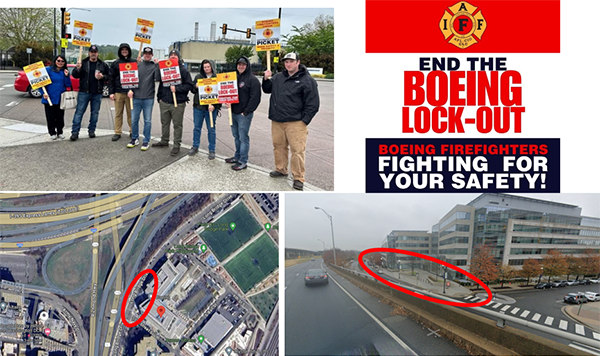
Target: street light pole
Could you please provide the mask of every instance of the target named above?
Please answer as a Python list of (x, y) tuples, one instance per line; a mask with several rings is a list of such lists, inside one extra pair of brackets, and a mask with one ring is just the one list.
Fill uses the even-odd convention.
[(315, 208), (324, 212), (330, 221), (332, 238), (333, 249), (334, 261), (334, 265), (338, 266), (337, 265), (336, 252), (334, 237), (334, 233), (333, 226), (332, 216), (329, 214), (323, 209), (319, 207), (315, 207)]
[(322, 240), (318, 239), (317, 240), (321, 242), (322, 242), (323, 246), (323, 254), (325, 251), (325, 244)]
[(444, 275), (443, 294), (445, 294), (446, 284), (447, 267), (448, 266), (444, 266)]

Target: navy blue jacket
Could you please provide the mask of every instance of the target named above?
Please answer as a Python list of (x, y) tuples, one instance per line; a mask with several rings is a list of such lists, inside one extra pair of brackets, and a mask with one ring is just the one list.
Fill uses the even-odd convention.
[[(65, 76), (64, 69), (60, 69), (58, 72), (54, 71), (52, 65), (46, 68), (51, 80), (53, 82), (45, 87), (51, 101), (53, 105), (59, 105), (60, 101), (60, 97), (62, 93), (66, 91), (66, 88), (72, 86), (70, 76)], [(42, 104), (48, 104), (48, 101), (42, 97)], [(39, 91), (43, 94), (43, 91), (40, 87)]]

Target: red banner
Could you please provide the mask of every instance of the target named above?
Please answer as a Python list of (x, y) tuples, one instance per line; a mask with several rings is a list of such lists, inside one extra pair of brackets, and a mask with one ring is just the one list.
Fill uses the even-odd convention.
[(483, 0), (455, 1), (421, 0), (417, 1), (401, 0), (384, 1), (380, 0), (366, 0), (366, 53), (560, 53), (560, 0), (537, 0), (513, 1)]

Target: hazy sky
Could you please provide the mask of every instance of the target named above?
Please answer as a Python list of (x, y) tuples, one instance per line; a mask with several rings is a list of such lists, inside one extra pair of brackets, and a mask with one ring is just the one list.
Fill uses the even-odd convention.
[[(362, 250), (373, 247), (380, 247), (383, 240), (392, 230), (430, 230), (433, 225), (457, 204), (465, 205), (481, 194), (353, 194), (316, 193), (312, 194), (287, 194), (285, 198), (285, 246), (310, 250), (323, 250), (323, 244), (316, 239), (324, 240), (327, 248), (331, 248), (331, 230), (329, 220), (321, 210), (314, 209), (315, 206), (322, 208), (333, 217), (334, 233), (336, 248), (347, 250)], [(600, 194), (514, 194), (540, 199), (581, 206), (583, 216), (600, 217)]]
[[(87, 11), (74, 9), (70, 10), (71, 16), (71, 24), (68, 29), (71, 33), (75, 20), (93, 23), (92, 43), (117, 45), (123, 42), (129, 43), (132, 48), (139, 49), (139, 43), (133, 41), (137, 18), (155, 21), (151, 46), (155, 48), (162, 48), (166, 50), (172, 42), (186, 40), (194, 36), (194, 28), (195, 22), (199, 22), (198, 38), (209, 38), (211, 21), (215, 21), (217, 25), (216, 38), (222, 37), (220, 28), (223, 23), (227, 23), (229, 29), (234, 28), (242, 30), (253, 26), (257, 20), (277, 19), (279, 8), (249, 8), (245, 9), (235, 8), (143, 8), (136, 9), (126, 8), (96, 8), (88, 7), (94, 3), (82, 3), (74, 6), (91, 10)], [(321, 14), (333, 16), (333, 8), (316, 9), (312, 8), (282, 8), (281, 23), (281, 34), (290, 34), (293, 26), (301, 27), (307, 23), (311, 23)], [(245, 38), (245, 34), (228, 31), (227, 38)]]

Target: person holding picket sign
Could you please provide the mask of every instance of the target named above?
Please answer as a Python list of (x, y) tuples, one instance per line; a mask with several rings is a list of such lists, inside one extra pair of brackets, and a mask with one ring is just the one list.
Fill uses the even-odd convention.
[(123, 88), (121, 84), (120, 63), (132, 63), (136, 61), (131, 58), (132, 54), (130, 46), (126, 43), (122, 43), (119, 47), (118, 52), (118, 59), (113, 62), (110, 68), (109, 91), (110, 99), (115, 101), (115, 133), (111, 141), (116, 141), (121, 138), (123, 122), (123, 113), (126, 108), (127, 121), (130, 129), (130, 137), (132, 136), (131, 131), (132, 124), (131, 113), (132, 109), (130, 100), (127, 95), (128, 89)]
[[(216, 119), (222, 105), (220, 104), (200, 105), (200, 102), (198, 90), (198, 84), (196, 84), (192, 90), (194, 94), (193, 111), (194, 125), (192, 149), (188, 153), (189, 156), (195, 155), (198, 151), (203, 122), (206, 122), (208, 137), (209, 160), (215, 159), (216, 141), (216, 131), (215, 127), (216, 123)], [(194, 83), (198, 83), (198, 79), (211, 78), (216, 76), (214, 63), (208, 59), (204, 59), (201, 63), (200, 73), (195, 76)]]
[(248, 168), (247, 167), (250, 144), (249, 132), (254, 112), (257, 108), (261, 101), (261, 85), (258, 79), (252, 73), (250, 63), (247, 57), (241, 56), (237, 62), (236, 67), (239, 103), (225, 105), (232, 110), (232, 125), (231, 127), (236, 149), (234, 156), (226, 159), (226, 162), (232, 164), (231, 168), (237, 171)]
[[(45, 86), (46, 91), (43, 95), (42, 101), (41, 101), (44, 106), (48, 130), (52, 140), (56, 140), (57, 138), (64, 139), (65, 137), (63, 133), (64, 123), (64, 110), (60, 109), (60, 104), (61, 94), (67, 90), (67, 88), (72, 88), (69, 71), (68, 71), (65, 57), (61, 55), (57, 55), (52, 64), (46, 68), (52, 82), (50, 85)], [(48, 98), (50, 101), (53, 105), (49, 105)], [(42, 88), (38, 90), (42, 93)]]

